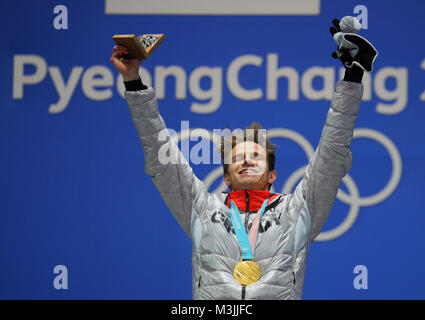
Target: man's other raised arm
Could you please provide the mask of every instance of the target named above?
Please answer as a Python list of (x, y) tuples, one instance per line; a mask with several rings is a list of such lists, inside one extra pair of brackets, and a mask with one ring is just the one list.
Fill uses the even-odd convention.
[[(301, 213), (299, 219), (304, 219), (306, 227), (303, 229), (309, 232), (308, 241), (313, 241), (320, 232), (330, 213), (338, 190), (342, 179), (350, 169), (352, 164), (352, 155), (350, 149), (355, 125), (363, 92), (363, 84), (341, 80), (337, 83), (336, 87), (327, 116), (318, 147), (308, 165), (303, 178), (295, 190), (294, 195), (294, 199)], [(309, 217), (303, 216), (303, 212), (305, 214), (309, 213)], [(310, 219), (310, 223), (305, 220)]]
[[(363, 93), (362, 77), (365, 71), (372, 71), (374, 61), (378, 53), (372, 44), (364, 38), (356, 34), (361, 28), (360, 23), (353, 17), (344, 17), (341, 24), (338, 19), (334, 19), (329, 30), (334, 40), (338, 46), (336, 51), (332, 53), (332, 57), (340, 60), (346, 68), (344, 78), (336, 84), (336, 88), (331, 101), (331, 106), (328, 113), (319, 144), (305, 171), (303, 178), (294, 191), (293, 205), (297, 214), (297, 239), (306, 239), (305, 234), (310, 242), (314, 240), (320, 232), (330, 213), (341, 181), (351, 167), (352, 163), (352, 155), (350, 149), (355, 125)], [(301, 248), (303, 244), (299, 242), (297, 247)]]
[[(154, 90), (143, 85), (139, 77), (138, 72), (141, 61), (136, 59), (126, 60), (119, 56), (128, 53), (125, 47), (115, 46), (111, 61), (123, 77), (126, 88), (125, 97), (128, 104), (132, 119), (138, 133), (144, 151), (145, 163), (145, 171), (151, 178), (171, 212), (186, 233), (190, 238), (192, 213), (200, 214), (204, 211), (209, 195), (203, 183), (194, 175), (193, 171), (170, 136), (164, 121), (159, 112)], [(160, 156), (160, 148), (169, 152), (167, 159), (174, 159), (175, 161), (165, 161)]]

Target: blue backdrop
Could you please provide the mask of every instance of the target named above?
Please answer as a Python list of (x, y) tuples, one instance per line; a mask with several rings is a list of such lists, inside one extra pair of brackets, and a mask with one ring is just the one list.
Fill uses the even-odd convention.
[[(423, 40), (425, 5), (423, 0), (407, 1), (311, 1), (311, 12), (287, 15), (207, 15), (167, 14), (153, 15), (116, 13), (102, 1), (0, 1), (2, 39), (0, 88), (1, 168), (0, 191), (0, 299), (191, 299), (191, 242), (169, 212), (144, 170), (143, 153), (122, 94), (122, 83), (109, 60), (113, 46), (112, 35), (122, 33), (165, 33), (167, 38), (143, 65), (142, 76), (156, 88), (160, 110), (169, 128), (180, 131), (182, 120), (190, 121), (190, 128), (242, 128), (256, 120), (268, 129), (287, 129), (304, 139), (302, 144), (276, 131), (278, 179), (273, 189), (280, 193), (296, 170), (307, 164), (306, 149), (317, 146), (341, 63), (330, 57), (336, 46), (328, 30), (333, 18), (352, 14), (357, 4), (367, 7), (367, 29), (360, 31), (379, 51), (374, 70), (365, 80), (365, 92), (352, 145), (353, 167), (344, 181), (321, 240), (310, 245), (303, 299), (425, 299), (425, 243), (422, 237), (425, 221), (424, 209), (425, 155), (425, 45)], [(57, 290), (54, 286), (56, 265), (65, 265), (68, 272), (68, 289)], [(53, 11), (56, 5), (65, 5), (68, 14), (67, 29), (55, 29), (54, 21), (58, 14)], [(360, 265), (367, 269), (367, 289), (355, 289), (355, 267)], [(202, 180), (220, 165), (193, 165), (195, 172)], [(209, 188), (213, 192), (221, 182), (219, 177)], [(124, 10), (133, 1), (122, 1)], [(291, 76), (279, 77), (278, 70)], [(143, 12), (143, 0), (138, 5)]]

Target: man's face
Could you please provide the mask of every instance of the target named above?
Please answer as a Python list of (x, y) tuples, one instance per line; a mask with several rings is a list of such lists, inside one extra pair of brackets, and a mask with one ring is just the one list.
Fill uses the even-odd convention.
[(228, 173), (224, 175), (224, 179), (227, 186), (233, 191), (241, 190), (245, 189), (267, 191), (269, 190), (269, 185), (275, 181), (276, 177), (276, 170), (268, 171), (267, 154), (265, 149), (258, 144), (251, 141), (246, 142), (242, 142), (238, 144), (232, 149), (231, 158), (228, 168)]

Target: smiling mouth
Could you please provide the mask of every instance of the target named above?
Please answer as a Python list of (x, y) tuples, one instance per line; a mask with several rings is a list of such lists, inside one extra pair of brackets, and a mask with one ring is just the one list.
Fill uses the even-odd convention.
[(249, 168), (244, 168), (246, 169), (242, 169), (239, 173), (239, 175), (256, 175), (258, 174), (257, 170)]

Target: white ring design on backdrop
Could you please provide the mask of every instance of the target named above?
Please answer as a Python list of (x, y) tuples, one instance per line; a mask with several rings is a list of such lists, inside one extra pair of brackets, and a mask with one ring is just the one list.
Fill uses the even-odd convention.
[[(368, 138), (377, 141), (386, 149), (390, 156), (392, 163), (392, 167), (391, 176), (386, 186), (380, 191), (374, 195), (365, 197), (360, 197), (359, 191), (357, 185), (348, 173), (341, 181), (346, 184), (349, 195), (339, 188), (336, 198), (351, 206), (348, 214), (342, 223), (338, 226), (331, 230), (321, 232), (314, 241), (327, 241), (336, 239), (348, 231), (356, 221), (360, 207), (363, 207), (375, 205), (385, 200), (394, 192), (400, 181), (402, 173), (402, 162), (400, 154), (394, 143), (386, 136), (382, 133), (372, 129), (364, 128), (354, 130), (353, 139), (360, 138)], [(315, 151), (308, 140), (300, 134), (290, 129), (277, 128), (267, 130), (267, 134), (269, 138), (286, 138), (298, 144), (302, 148), (306, 155), (309, 161), (313, 155)], [(205, 129), (192, 129), (184, 130), (171, 137), (176, 144), (180, 141), (195, 137), (201, 137), (210, 141), (213, 140), (213, 145), (219, 146), (221, 137)], [(302, 177), (307, 166), (305, 165), (294, 172), (290, 175), (284, 184), (281, 193), (289, 194)], [(214, 182), (223, 175), (223, 170), (221, 166), (216, 168), (207, 175), (204, 180), (205, 187), (208, 190)], [(227, 188), (223, 180), (221, 183), (212, 193), (219, 193)], [(270, 191), (275, 192), (273, 186)]]

